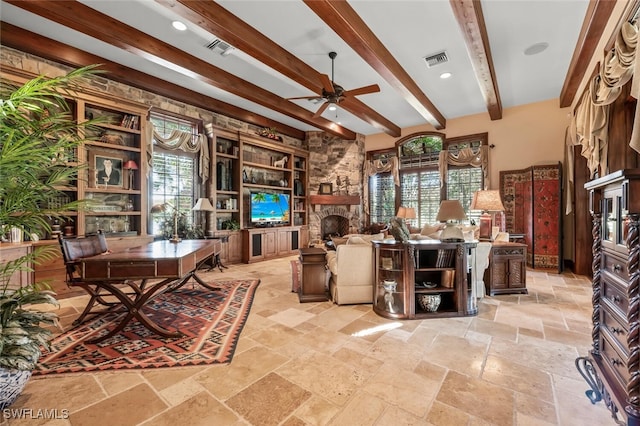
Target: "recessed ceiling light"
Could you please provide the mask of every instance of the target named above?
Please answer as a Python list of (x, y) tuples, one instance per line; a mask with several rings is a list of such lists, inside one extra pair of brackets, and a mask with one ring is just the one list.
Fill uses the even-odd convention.
[(184, 31), (188, 28), (187, 27), (183, 22), (179, 21), (174, 21), (173, 20), (172, 25), (176, 30), (183, 31)]
[(441, 80), (442, 79), (447, 79), (451, 77), (453, 75), (449, 72), (445, 72), (440, 75)]
[(528, 47), (524, 50), (524, 54), (528, 56), (535, 55), (540, 53), (547, 49), (550, 45), (546, 42), (540, 42), (532, 45)]

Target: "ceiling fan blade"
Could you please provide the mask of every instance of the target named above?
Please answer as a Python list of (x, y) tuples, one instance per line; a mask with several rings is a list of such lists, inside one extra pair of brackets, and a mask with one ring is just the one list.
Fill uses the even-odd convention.
[(325, 91), (329, 93), (333, 93), (334, 91), (333, 83), (332, 82), (328, 75), (324, 74), (321, 74), (320, 77), (321, 83)]
[(298, 97), (286, 98), (286, 100), (299, 100), (303, 99), (308, 100), (321, 99), (325, 99), (321, 96), (305, 96), (301, 97)]
[(326, 103), (323, 103), (313, 116), (313, 118), (316, 118), (320, 116), (326, 109), (329, 105), (330, 103), (328, 102), (324, 102)]
[(346, 91), (343, 96), (354, 96), (372, 93), (375, 93), (380, 92), (380, 87), (376, 84), (372, 84), (374, 85), (365, 86), (358, 88)]

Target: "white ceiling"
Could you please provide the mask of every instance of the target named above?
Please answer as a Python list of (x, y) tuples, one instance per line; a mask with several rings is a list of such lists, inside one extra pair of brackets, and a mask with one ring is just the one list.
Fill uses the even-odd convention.
[[(488, 111), (470, 61), (461, 31), (448, 0), (350, 0), (349, 3), (447, 120)], [(481, 0), (502, 107), (506, 108), (559, 97), (588, 4), (588, 0)], [(360, 95), (358, 99), (401, 128), (425, 124), (426, 120), (370, 66), (320, 19), (306, 4), (299, 0), (225, 0), (218, 3), (319, 72), (331, 75), (330, 50), (338, 53), (335, 63), (335, 81), (347, 90), (376, 83), (382, 90), (378, 93)], [(168, 8), (150, 0), (119, 0), (105, 1), (81, 0), (84, 4), (206, 61), (283, 98), (315, 95), (313, 92), (236, 49), (228, 57), (204, 48), (216, 36), (188, 22), (188, 31), (180, 32), (171, 27), (171, 20), (181, 19)], [(3, 21), (196, 91), (304, 131), (316, 130), (309, 125), (189, 77), (184, 73), (150, 61), (25, 11), (2, 1), (1, 10)], [(366, 135), (381, 131), (338, 107), (337, 112), (324, 111), (323, 118), (341, 123), (344, 128)], [(450, 61), (428, 69), (423, 57), (445, 49)], [(550, 46), (539, 55), (525, 56), (524, 49), (542, 41)], [(298, 100), (298, 105), (315, 112), (319, 105), (306, 100)], [(446, 71), (454, 75), (445, 81), (438, 76)]]

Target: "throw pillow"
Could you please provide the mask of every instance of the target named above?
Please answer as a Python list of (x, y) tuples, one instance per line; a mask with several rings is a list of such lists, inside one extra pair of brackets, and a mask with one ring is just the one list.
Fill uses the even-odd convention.
[(357, 236), (353, 236), (348, 238), (346, 245), (350, 245), (361, 244), (359, 245), (366, 244), (371, 245), (371, 240), (365, 240), (364, 238)]
[(346, 243), (348, 239), (349, 238), (337, 237), (333, 237), (332, 235), (331, 240), (335, 247)]
[(434, 234), (442, 229), (442, 225), (433, 225), (425, 224), (422, 229), (420, 233), (423, 235), (432, 236), (430, 235)]

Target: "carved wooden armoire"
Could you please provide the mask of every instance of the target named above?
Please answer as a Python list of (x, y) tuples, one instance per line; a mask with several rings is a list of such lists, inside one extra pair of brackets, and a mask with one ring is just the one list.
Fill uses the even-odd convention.
[(621, 424), (640, 425), (640, 271), (639, 267), (640, 255), (639, 232), (640, 206), (640, 169), (624, 169), (586, 183), (585, 187), (589, 193), (589, 209), (593, 219), (593, 277), (592, 348), (588, 356), (576, 359), (576, 366), (592, 389), (586, 393), (593, 403), (602, 400)]

